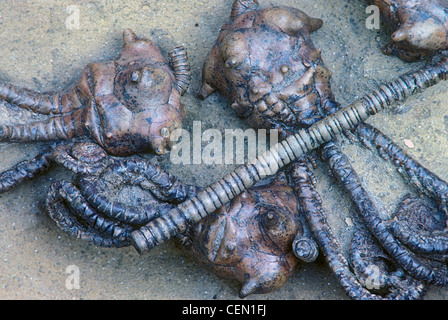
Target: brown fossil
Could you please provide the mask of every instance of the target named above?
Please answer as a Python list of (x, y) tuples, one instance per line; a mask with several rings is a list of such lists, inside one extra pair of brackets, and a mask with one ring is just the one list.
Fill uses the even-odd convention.
[[(185, 184), (158, 166), (151, 164), (149, 160), (138, 157), (115, 157), (108, 155), (98, 145), (91, 143), (71, 143), (61, 144), (40, 154), (34, 162), (42, 162), (59, 164), (77, 174), (73, 183), (62, 181), (55, 181), (50, 188), (45, 203), (45, 210), (63, 231), (99, 246), (110, 247), (130, 246), (131, 242), (131, 232), (160, 216), (164, 215), (176, 205), (195, 195), (200, 188)], [(293, 190), (289, 185), (284, 173), (280, 173), (274, 180), (265, 180), (263, 185), (259, 185), (247, 190), (231, 202), (189, 229), (181, 238), (190, 248), (197, 259), (214, 270), (218, 275), (244, 282), (240, 295), (246, 296), (252, 293), (263, 293), (275, 290), (282, 286), (293, 273), (300, 258), (306, 262), (314, 261), (318, 253), (318, 249), (300, 215), (298, 203)], [(301, 248), (298, 260), (295, 255), (297, 246)], [(11, 175), (20, 174), (20, 168), (16, 171), (11, 171)], [(0, 175), (1, 184), (8, 182)]]
[[(322, 132), (330, 133), (345, 126), (341, 122), (330, 128), (326, 126), (334, 120), (332, 116), (340, 107), (331, 93), (330, 82), (331, 73), (322, 62), (319, 50), (314, 47), (309, 34), (321, 26), (321, 20), (311, 18), (301, 11), (293, 8), (276, 6), (259, 10), (257, 0), (235, 0), (231, 15), (232, 23), (224, 26), (215, 44), (206, 59), (203, 70), (203, 84), (199, 96), (204, 98), (216, 90), (229, 98), (233, 108), (255, 128), (279, 129), (287, 142), (272, 151), (273, 163), (286, 165), (292, 161), (287, 150), (290, 143), (296, 144), (308, 133), (315, 132), (313, 127), (304, 132), (300, 130), (311, 126), (323, 118), (328, 117), (308, 141), (311, 146), (323, 141)], [(419, 281), (409, 282), (403, 286), (398, 282), (391, 293), (384, 296), (373, 294), (358, 281), (349, 266), (346, 258), (342, 255), (340, 246), (325, 218), (326, 214), (322, 206), (322, 201), (316, 190), (316, 179), (302, 157), (291, 164), (291, 180), (300, 206), (314, 236), (330, 266), (346, 292), (351, 298), (364, 299), (392, 298), (397, 299), (413, 299), (421, 297), (425, 292)], [(330, 167), (332, 172), (351, 197), (366, 225), (391, 257), (412, 277), (428, 284), (447, 284), (447, 268), (439, 268), (427, 263), (400, 246), (397, 239), (387, 230), (370, 195), (363, 187), (349, 161), (334, 141), (325, 140), (320, 150), (321, 157)], [(425, 71), (400, 77), (396, 82), (383, 86), (354, 105), (365, 104), (367, 113), (375, 113), (378, 106), (384, 105), (396, 99), (400, 99), (413, 92), (411, 88), (419, 83), (429, 84), (431, 76), (446, 80), (446, 57), (439, 66), (428, 66)], [(165, 235), (172, 222), (177, 220), (178, 215), (159, 218), (164, 221), (163, 227), (158, 220), (141, 229), (140, 238), (146, 237), (146, 245), (158, 242), (146, 236), (158, 232)], [(421, 165), (412, 163), (410, 170), (415, 177), (415, 181), (423, 180), (439, 189), (445, 190), (446, 183), (430, 172), (423, 172)], [(240, 190), (240, 180), (245, 186), (247, 180), (252, 181), (254, 165), (249, 164), (243, 169), (239, 169), (222, 180)], [(359, 122), (365, 117), (353, 109), (341, 112), (346, 122)], [(268, 173), (274, 166), (262, 156), (256, 159), (261, 163), (267, 162)], [(370, 128), (361, 124), (356, 134), (361, 135), (363, 130), (370, 132)], [(209, 191), (200, 203), (208, 204), (212, 198)], [(430, 195), (437, 201), (446, 197), (438, 193)], [(256, 167), (257, 174), (264, 173)], [(195, 204), (198, 200), (194, 198), (191, 203)], [(205, 216), (200, 209), (199, 216)], [(403, 153), (400, 158), (408, 158)], [(184, 205), (187, 210), (192, 206)], [(203, 195), (199, 192), (196, 198)]]
[(383, 247), (379, 243), (371, 234), (367, 229), (361, 228), (355, 232), (351, 242), (349, 254), (350, 263), (358, 281), (371, 290), (383, 296), (396, 296), (401, 294), (398, 292), (404, 288), (414, 288), (409, 293), (406, 299), (418, 299), (427, 289), (426, 285), (410, 276), (385, 252)]
[(80, 79), (76, 85), (60, 93), (37, 93), (8, 84), (0, 84), (0, 98), (32, 112), (48, 115), (48, 119), (24, 125), (0, 125), (0, 141), (20, 142), (62, 140), (86, 136), (98, 144), (110, 154), (123, 156), (135, 153), (153, 151), (161, 155), (169, 145), (170, 132), (181, 126), (185, 113), (180, 103), (180, 98), (189, 85), (190, 73), (185, 48), (177, 47), (169, 53), (170, 65), (168, 65), (157, 46), (150, 40), (138, 37), (128, 28), (123, 33), (123, 49), (115, 60), (99, 63), (91, 63), (84, 70)]
[[(149, 160), (137, 156), (123, 157), (114, 157), (109, 155), (97, 145), (91, 142), (79, 143), (68, 142), (49, 149), (38, 156), (39, 162), (45, 161), (47, 165), (58, 164), (77, 174), (73, 183), (65, 181), (55, 181), (49, 189), (45, 203), (45, 211), (63, 231), (80, 239), (88, 241), (96, 245), (106, 247), (122, 247), (131, 245), (130, 235), (132, 231), (165, 213), (197, 192), (197, 187), (185, 184), (158, 166), (151, 164)], [(23, 171), (19, 168), (10, 171), (10, 175), (20, 175)], [(2, 187), (5, 182), (4, 173), (0, 178), (0, 183)]]
[[(53, 160), (88, 176), (82, 176), (76, 184), (57, 183), (52, 186), (46, 203), (48, 212), (61, 228), (70, 233), (99, 245), (110, 246), (137, 245), (131, 234), (149, 221), (153, 221), (155, 242), (168, 239), (166, 226), (191, 225), (197, 216), (204, 215), (213, 207), (225, 203), (226, 197), (235, 196), (232, 202), (200, 222), (193, 237), (195, 253), (219, 274), (237, 279), (244, 283), (241, 295), (265, 292), (279, 288), (291, 273), (295, 265), (291, 250), (296, 254), (307, 247), (299, 244), (305, 228), (298, 220), (297, 203), (304, 212), (331, 267), (352, 298), (371, 298), (355, 281), (326, 222), (319, 196), (316, 191), (314, 177), (303, 158), (292, 164), (291, 187), (286, 183), (284, 174), (280, 173), (272, 184), (242, 191), (254, 180), (272, 168), (255, 163), (231, 174), (196, 197), (196, 188), (182, 184), (162, 170), (137, 157), (113, 159), (95, 145), (59, 145), (56, 152), (50, 151), (38, 157), (43, 166)], [(237, 57), (221, 61), (222, 55), (204, 71), (210, 73), (202, 91), (204, 96), (217, 88), (232, 98), (241, 95), (232, 106), (255, 127), (279, 128), (284, 136), (305, 128), (335, 111), (338, 107), (331, 93), (329, 82), (330, 73), (323, 64), (309, 37), (309, 33), (321, 24), (318, 19), (311, 19), (298, 9), (277, 7), (256, 11), (256, 1), (236, 0), (231, 15), (233, 23), (242, 23), (237, 31), (232, 24), (223, 29), (242, 33), (244, 39), (223, 48), (233, 56), (234, 45), (241, 45), (248, 39), (247, 54), (250, 69), (245, 69)], [(327, 140), (336, 129), (340, 131), (376, 112), (392, 101), (401, 99), (447, 76), (446, 59), (439, 67), (430, 67), (416, 75), (404, 76), (355, 103), (353, 108), (308, 131), (303, 131), (287, 140), (273, 157), (281, 164), (292, 162), (300, 150), (308, 150)], [(335, 175), (351, 194), (368, 226), (383, 227), (383, 222), (375, 220), (376, 211), (355, 173), (336, 145), (331, 142), (323, 147), (323, 157), (330, 165)], [(430, 283), (447, 284), (447, 272), (443, 269), (437, 274), (431, 266), (423, 265), (405, 250), (398, 251), (395, 238), (383, 230), (379, 231), (389, 242), (380, 242), (390, 251), (397, 252), (404, 264), (417, 274)], [(446, 185), (417, 165), (403, 153), (396, 153), (395, 164), (401, 167), (413, 178), (414, 183), (421, 184), (445, 203)], [(115, 194), (108, 192), (119, 188), (143, 189), (148, 205), (135, 205), (136, 198), (127, 194), (132, 204), (117, 201)], [(393, 289), (392, 298), (419, 298), (423, 292), (421, 283), (406, 284)], [(440, 240), (446, 245), (446, 237), (439, 237), (438, 229), (428, 237), (424, 232), (408, 242), (420, 250), (422, 241)], [(398, 259), (383, 252), (373, 252), (371, 243), (366, 243), (359, 251), (371, 253), (374, 261), (378, 258)], [(264, 39), (273, 44), (268, 50), (268, 55), (262, 54), (254, 61), (264, 45), (251, 47)], [(378, 143), (383, 154), (397, 150), (392, 143)], [(399, 241), (409, 240), (400, 223), (396, 231)], [(21, 179), (25, 171), (19, 165), (10, 174)], [(448, 250), (438, 245), (426, 250), (426, 254)], [(220, 78), (224, 80), (224, 86), (214, 88), (213, 83)], [(129, 81), (140, 81), (139, 73), (132, 73)], [(258, 33), (251, 35), (251, 30), (242, 30), (245, 23)], [(175, 73), (180, 77), (187, 75), (184, 68)], [(28, 165), (24, 166), (38, 172), (39, 166)], [(291, 67), (299, 70), (298, 75), (289, 73)], [(191, 197), (193, 201), (182, 207), (183, 201)], [(361, 126), (357, 128), (371, 133), (371, 129)], [(171, 228), (169, 236), (175, 234), (176, 228)], [(376, 138), (364, 137), (374, 143)], [(256, 110), (252, 109), (252, 102), (257, 105)], [(188, 220), (186, 225), (179, 217)], [(254, 53), (252, 48), (262, 48)], [(169, 215), (174, 209), (177, 215)]]
[(398, 29), (391, 35), (391, 41), (383, 50), (384, 54), (395, 55), (406, 61), (416, 61), (423, 57), (434, 55), (437, 52), (448, 49), (448, 0), (371, 0), (373, 4), (379, 7), (383, 19), (393, 28)]
[(318, 249), (313, 240), (306, 236), (306, 231), (300, 217), (297, 200), (293, 190), (289, 185), (284, 173), (280, 173), (273, 182), (265, 185), (253, 187), (245, 191), (230, 202), (199, 222), (190, 233), (192, 247), (194, 255), (203, 263), (211, 267), (218, 276), (237, 280), (243, 284), (240, 293), (241, 298), (253, 293), (265, 293), (279, 289), (293, 273), (299, 260), (294, 254), (293, 245), (294, 240), (304, 242), (308, 243), (306, 256), (313, 257), (307, 261), (316, 259)]
[(258, 3), (254, 1), (236, 1), (232, 11), (233, 22), (223, 27), (215, 44), (206, 58), (203, 69), (203, 84), (198, 97), (203, 99), (216, 90), (228, 97), (232, 108), (254, 128), (278, 129), (284, 138), (301, 128), (307, 127), (323, 117), (321, 109), (328, 113), (333, 113), (336, 107), (330, 86), (331, 73), (322, 62), (319, 49), (315, 49), (309, 34), (322, 26), (322, 20), (310, 17), (300, 10), (293, 8), (276, 6), (264, 9), (256, 10)]

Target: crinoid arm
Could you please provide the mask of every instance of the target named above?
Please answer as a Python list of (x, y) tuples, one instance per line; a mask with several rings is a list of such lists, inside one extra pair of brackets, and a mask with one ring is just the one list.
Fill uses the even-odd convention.
[(50, 92), (40, 93), (29, 89), (21, 88), (11, 84), (0, 83), (0, 99), (24, 109), (32, 112), (46, 115), (65, 114), (77, 109), (81, 108), (87, 104), (93, 97), (89, 87), (86, 70), (85, 69), (77, 85), (63, 92)]
[(380, 131), (368, 124), (361, 124), (354, 131), (364, 145), (378, 151), (381, 156), (393, 163), (415, 188), (420, 192), (431, 197), (441, 206), (442, 210), (447, 211), (448, 191), (448, 183), (426, 168), (410, 156), (400, 147), (396, 144), (388, 137)]
[(392, 220), (386, 222), (390, 231), (407, 247), (412, 251), (430, 258), (431, 257), (435, 260), (446, 260), (448, 252), (448, 236), (446, 228), (446, 214), (438, 208), (428, 199), (421, 197), (407, 195), (400, 203), (395, 212)]
[(349, 262), (358, 280), (361, 284), (372, 292), (385, 297), (391, 297), (409, 300), (421, 299), (425, 295), (427, 287), (423, 282), (415, 279), (404, 271), (384, 250), (377, 240), (371, 234), (367, 229), (361, 227), (355, 232), (350, 245), (350, 253)]
[(94, 143), (88, 142), (67, 142), (69, 143), (58, 144), (54, 149), (52, 157), (53, 162), (58, 164), (77, 174), (99, 174), (109, 163), (110, 158), (102, 148)]
[(51, 92), (41, 93), (15, 86), (11, 84), (0, 83), (0, 99), (31, 112), (50, 116), (46, 119), (26, 124), (22, 124), (0, 125), (0, 141), (21, 142), (41, 141), (64, 140), (71, 139), (76, 136), (81, 136), (85, 134), (82, 120), (85, 107), (92, 103), (93, 95), (90, 89), (88, 81), (87, 68), (86, 68), (77, 84), (66, 91), (60, 92)]
[(235, 0), (232, 6), (231, 15), (231, 20), (235, 19), (242, 14), (250, 11), (255, 10), (258, 8), (259, 4), (257, 0)]
[(5, 192), (17, 186), (26, 181), (30, 180), (37, 175), (49, 169), (51, 165), (51, 161), (54, 149), (54, 147), (47, 147), (43, 152), (39, 153), (36, 157), (31, 160), (24, 160), (20, 162), (10, 169), (0, 173), (0, 193)]
[(40, 121), (32, 122), (28, 124), (12, 124), (8, 125), (4, 124), (0, 125), (0, 142), (25, 142), (44, 141), (67, 140), (71, 139), (75, 137), (80, 137), (86, 134), (82, 120), (83, 116), (83, 109), (78, 109), (66, 114), (55, 115), (50, 118)]
[(58, 164), (70, 170), (75, 173), (86, 174), (90, 174), (99, 173), (108, 164), (105, 151), (94, 143), (84, 142), (77, 143), (73, 142), (58, 144), (54, 144), (46, 148), (34, 158), (30, 160), (24, 160), (18, 163), (10, 169), (0, 173), (0, 193), (5, 192), (15, 187), (24, 182), (32, 179), (36, 176), (46, 171), (54, 165)]
[(369, 194), (363, 186), (357, 174), (352, 167), (348, 159), (339, 149), (336, 145), (330, 143), (322, 149), (322, 157), (329, 165), (332, 172), (350, 196), (352, 200), (357, 207), (360, 215), (363, 219), (367, 227), (389, 255), (409, 274), (416, 279), (429, 284), (444, 285), (448, 284), (448, 269), (444, 266), (436, 266), (426, 259), (417, 255), (408, 249), (399, 241), (393, 235), (389, 230), (384, 222), (380, 217), (379, 211), (371, 199)]
[[(391, 162), (406, 179), (423, 196), (425, 196), (434, 202), (435, 206), (430, 204), (423, 199), (418, 200), (407, 197), (402, 201), (395, 214), (395, 218), (388, 223), (388, 227), (400, 241), (418, 253), (437, 255), (448, 253), (448, 238), (446, 222), (447, 220), (446, 215), (448, 211), (447, 203), (448, 197), (448, 183), (415, 160), (383, 133), (370, 125), (366, 124), (362, 124), (356, 128), (355, 133), (363, 144), (372, 149), (376, 150), (382, 157)], [(431, 229), (430, 225), (434, 225), (439, 220), (438, 226)], [(426, 226), (426, 230), (421, 228)]]
[[(51, 187), (46, 199), (45, 206), (46, 211), (62, 230), (81, 239), (91, 242), (98, 246), (117, 247), (127, 246), (131, 244), (131, 233), (156, 218), (162, 216), (174, 208), (175, 204), (179, 203), (196, 194), (197, 188), (183, 183), (178, 179), (164, 170), (159, 166), (150, 164), (147, 160), (135, 157), (127, 158), (114, 158), (109, 156), (105, 159), (98, 153), (96, 157), (91, 156), (90, 160), (101, 158), (104, 164), (99, 168), (86, 166), (85, 161), (80, 165), (81, 169), (72, 170), (79, 173), (74, 183), (63, 181), (55, 182)], [(67, 155), (58, 154), (58, 158), (61, 158), (72, 166), (78, 163), (82, 157), (82, 153), (72, 151), (70, 155), (77, 155), (77, 160)], [(66, 150), (60, 147), (59, 151)], [(125, 198), (121, 200), (120, 195)]]
[(130, 245), (129, 235), (133, 228), (104, 217), (99, 214), (91, 207), (78, 189), (72, 184), (63, 181), (61, 182), (55, 182), (50, 188), (45, 203), (45, 209), (47, 213), (63, 231), (80, 239), (88, 241), (98, 246), (109, 247), (121, 247)]
[(342, 254), (342, 249), (326, 219), (326, 214), (322, 206), (322, 201), (320, 196), (315, 188), (315, 179), (312, 172), (305, 161), (296, 161), (292, 166), (291, 176), (293, 187), (309, 226), (324, 256), (338, 280), (348, 295), (354, 299), (377, 299), (381, 298), (372, 294), (369, 291), (362, 287), (350, 270), (348, 262)]

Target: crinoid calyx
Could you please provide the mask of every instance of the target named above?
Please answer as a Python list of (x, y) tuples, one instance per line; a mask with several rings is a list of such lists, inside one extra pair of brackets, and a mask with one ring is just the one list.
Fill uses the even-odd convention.
[(149, 39), (139, 38), (130, 28), (123, 31), (123, 49), (115, 60), (98, 63), (90, 63), (84, 70), (77, 84), (62, 92), (54, 92), (40, 93), (7, 84), (0, 84), (0, 98), (10, 103), (33, 112), (48, 115), (48, 119), (23, 125), (0, 125), (0, 141), (19, 142), (63, 140), (86, 136), (98, 144), (110, 154), (119, 156), (142, 152), (153, 151), (162, 155), (169, 146), (171, 132), (182, 125), (185, 113), (179, 99), (190, 83), (190, 73), (186, 50), (182, 47), (177, 47), (169, 52), (169, 64), (165, 59), (156, 45)]

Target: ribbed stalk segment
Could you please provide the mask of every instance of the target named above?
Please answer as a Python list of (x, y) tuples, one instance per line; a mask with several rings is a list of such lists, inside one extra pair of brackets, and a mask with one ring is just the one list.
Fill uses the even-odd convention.
[(360, 123), (394, 103), (401, 101), (421, 90), (432, 86), (443, 80), (447, 80), (448, 70), (448, 58), (444, 57), (439, 63), (427, 66), (415, 72), (404, 75), (393, 81), (380, 87), (367, 95), (310, 127), (290, 136), (253, 160), (237, 169), (198, 193), (195, 197), (191, 198), (165, 214), (132, 233), (132, 240), (135, 247), (140, 254), (145, 253), (159, 244), (165, 242), (178, 233), (183, 233), (188, 228), (232, 199), (264, 177), (274, 174), (281, 168), (298, 158), (334, 138), (337, 134), (353, 128)]

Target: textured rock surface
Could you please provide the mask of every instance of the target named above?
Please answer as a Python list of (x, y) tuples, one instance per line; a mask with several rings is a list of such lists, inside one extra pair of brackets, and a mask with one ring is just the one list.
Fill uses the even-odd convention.
[[(185, 45), (191, 62), (192, 83), (182, 99), (187, 111), (184, 127), (193, 129), (193, 121), (202, 120), (202, 129), (245, 129), (249, 126), (237, 118), (224, 97), (214, 94), (203, 102), (196, 97), (201, 85), (201, 71), (205, 56), (216, 39), (219, 29), (229, 18), (232, 1), (222, 0), (181, 1), (171, 0), (156, 4), (156, 0), (104, 1), (78, 1), (80, 29), (68, 30), (73, 12), (69, 8), (73, 1), (63, 0), (55, 4), (28, 0), (19, 2), (7, 1), (0, 2), (0, 39), (3, 45), (0, 49), (0, 80), (40, 91), (61, 89), (72, 85), (80, 76), (84, 66), (91, 61), (106, 61), (116, 56), (121, 49), (121, 37), (123, 28), (131, 28), (140, 36), (151, 37), (166, 53), (177, 45)], [(0, 297), (8, 299), (100, 299), (236, 299), (239, 288), (238, 283), (219, 279), (205, 267), (199, 266), (183, 248), (172, 242), (160, 246), (147, 255), (139, 256), (133, 248), (119, 249), (102, 249), (65, 235), (45, 216), (41, 214), (38, 205), (52, 181), (68, 177), (66, 171), (57, 170), (0, 196), (0, 248), (2, 255), (0, 262)], [(312, 34), (313, 42), (321, 50), (326, 66), (333, 72), (332, 89), (338, 102), (347, 103), (369, 91), (379, 83), (393, 79), (396, 75), (417, 69), (422, 63), (405, 63), (397, 58), (383, 55), (380, 49), (389, 42), (392, 30), (382, 23), (379, 30), (366, 28), (366, 20), (370, 14), (366, 12), (367, 1), (326, 0), (278, 0), (273, 4), (294, 6), (324, 21), (322, 28)], [(406, 101), (399, 107), (400, 113), (384, 113), (369, 121), (400, 144), (413, 156), (444, 179), (448, 179), (448, 160), (446, 147), (448, 143), (447, 84), (442, 84)], [(385, 215), (392, 212), (401, 197), (411, 191), (394, 169), (373, 153), (343, 140), (342, 147), (372, 194), (383, 202)], [(250, 299), (348, 299), (322, 259), (311, 264), (300, 265), (295, 273), (279, 291), (265, 295), (252, 295)], [(326, 166), (319, 164), (316, 172), (318, 186), (335, 233), (346, 249), (357, 222), (349, 199), (328, 175)], [(173, 165), (166, 156), (162, 163), (186, 182), (205, 186), (234, 169), (235, 165)], [(0, 144), (0, 168), (4, 170), (21, 160), (37, 155), (38, 145)], [(27, 121), (38, 118), (23, 111), (11, 112), (5, 104), (1, 104), (1, 123)], [(80, 290), (66, 288), (68, 266), (78, 266), (80, 273)], [(448, 299), (446, 288), (432, 288), (425, 299)], [(266, 8), (271, 2), (261, 0), (260, 5)], [(405, 139), (412, 142), (413, 148), (408, 147)]]

